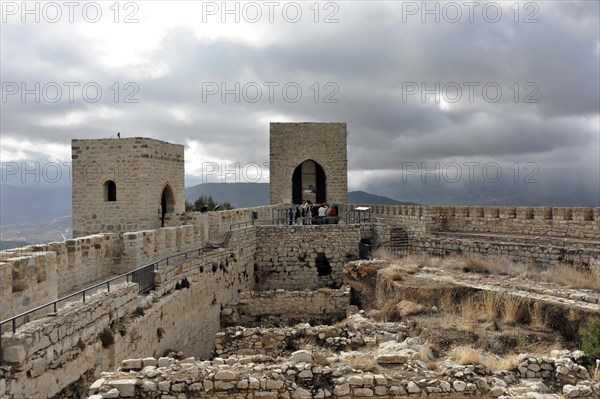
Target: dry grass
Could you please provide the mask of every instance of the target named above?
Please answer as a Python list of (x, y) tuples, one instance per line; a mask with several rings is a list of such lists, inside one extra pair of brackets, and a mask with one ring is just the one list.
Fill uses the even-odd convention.
[(381, 310), (380, 317), (382, 322), (394, 322), (400, 320), (401, 315), (397, 306), (397, 302), (392, 299), (388, 299), (385, 303)]
[(465, 260), (465, 264), (462, 271), (468, 272), (472, 272), (477, 273), (486, 274), (490, 273), (489, 266), (490, 266), (488, 260), (480, 256), (470, 255)]
[(586, 269), (565, 265), (563, 266), (555, 266), (543, 273), (546, 280), (573, 288), (590, 289), (600, 291), (600, 267), (592, 266), (588, 269)]
[(380, 321), (387, 322), (392, 322), (399, 321), (402, 317), (406, 317), (425, 313), (429, 311), (429, 308), (420, 304), (405, 300), (399, 301), (392, 299), (388, 299), (380, 310), (378, 318)]
[(543, 304), (539, 302), (534, 302), (529, 306), (530, 323), (533, 327), (542, 328), (546, 326), (546, 312)]
[(422, 361), (426, 363), (427, 363), (431, 362), (434, 358), (433, 351), (432, 353), (431, 346), (428, 344), (422, 346), (420, 350), (415, 354), (414, 359)]
[(481, 352), (469, 346), (459, 346), (454, 348), (450, 351), (450, 355), (459, 365), (485, 365), (484, 358)]
[(353, 280), (351, 283), (352, 287), (356, 290), (362, 295), (366, 297), (369, 297), (373, 295), (373, 291), (374, 289), (373, 285), (372, 285), (367, 282), (362, 281), (358, 280)]
[(463, 318), (470, 320), (477, 320), (481, 312), (480, 306), (477, 300), (474, 296), (469, 296), (461, 300), (460, 305), (460, 312)]
[(498, 293), (491, 291), (485, 291), (481, 296), (482, 312), (485, 319), (490, 321), (495, 320), (499, 315), (501, 311), (502, 302), (502, 298)]
[(554, 342), (539, 342), (521, 343), (514, 349), (521, 353), (528, 353), (541, 356), (546, 356), (554, 350), (561, 350), (565, 349), (563, 345), (558, 341)]
[(422, 258), (421, 263), (423, 266), (432, 267), (439, 267), (443, 262), (443, 258), (435, 256), (426, 256)]
[(406, 317), (420, 314), (428, 312), (430, 310), (424, 306), (414, 302), (404, 300), (396, 305), (396, 307), (402, 317)]
[(459, 365), (482, 365), (493, 371), (510, 370), (516, 367), (518, 364), (516, 355), (512, 354), (501, 357), (491, 354), (486, 354), (469, 346), (459, 346), (454, 348), (450, 351), (450, 355)]
[(508, 324), (514, 324), (522, 320), (524, 316), (524, 300), (522, 297), (510, 295), (506, 295), (504, 298), (503, 321)]
[(449, 291), (445, 291), (441, 296), (439, 300), (439, 308), (444, 311), (447, 312), (452, 312), (454, 309), (455, 305), (453, 293)]
[(367, 355), (357, 355), (348, 357), (344, 360), (346, 364), (355, 369), (356, 369), (368, 372), (371, 371), (375, 371), (379, 369), (379, 366), (375, 360), (373, 356)]
[[(409, 255), (402, 260), (402, 267), (421, 265), (419, 266), (437, 267), (475, 273), (505, 275), (552, 282), (573, 288), (593, 289), (600, 292), (600, 261), (595, 261), (588, 268), (576, 267), (569, 265), (559, 265), (549, 268), (545, 268), (537, 264), (533, 259), (525, 263), (512, 262), (507, 257), (491, 256), (484, 256), (476, 254), (462, 255), (455, 254), (444, 257), (430, 256), (425, 254)], [(399, 260), (393, 256), (383, 254), (377, 258), (395, 261)]]
[(400, 261), (392, 262), (386, 269), (387, 271), (392, 273), (397, 272), (407, 274), (413, 274), (419, 272), (419, 263), (417, 259), (412, 257), (408, 257)]

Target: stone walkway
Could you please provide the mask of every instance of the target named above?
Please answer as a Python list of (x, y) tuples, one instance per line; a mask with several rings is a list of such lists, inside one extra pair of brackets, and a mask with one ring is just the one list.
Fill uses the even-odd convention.
[(449, 283), (472, 288), (479, 290), (492, 291), (550, 303), (565, 306), (571, 306), (589, 312), (595, 312), (600, 313), (600, 292), (589, 289), (574, 289), (547, 282), (532, 282), (521, 277), (489, 275), (462, 272), (432, 267), (423, 267), (420, 272), (413, 275), (413, 277)]

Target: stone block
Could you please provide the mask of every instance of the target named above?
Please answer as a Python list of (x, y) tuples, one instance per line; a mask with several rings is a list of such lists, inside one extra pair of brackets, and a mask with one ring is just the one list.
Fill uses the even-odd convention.
[(339, 385), (335, 386), (334, 391), (333, 390), (334, 395), (339, 397), (341, 396), (345, 396), (350, 394), (350, 385), (347, 383), (346, 383)]
[(143, 366), (144, 367), (152, 366), (156, 367), (158, 364), (158, 360), (153, 357), (147, 357), (142, 360)]
[(122, 380), (115, 380), (110, 382), (110, 385), (117, 389), (118, 389), (120, 396), (125, 398), (130, 397), (135, 397), (135, 393), (136, 379), (124, 379)]
[(25, 359), (26, 354), (25, 349), (22, 345), (17, 345), (15, 346), (10, 346), (3, 350), (3, 360), (4, 362), (16, 365), (21, 365)]
[(46, 359), (44, 358), (37, 358), (39, 359), (35, 359), (32, 363), (31, 373), (31, 377), (35, 378), (43, 374), (46, 368)]
[(142, 359), (125, 359), (127, 360), (123, 360), (121, 364), (121, 368), (125, 371), (132, 370), (138, 370), (142, 368)]

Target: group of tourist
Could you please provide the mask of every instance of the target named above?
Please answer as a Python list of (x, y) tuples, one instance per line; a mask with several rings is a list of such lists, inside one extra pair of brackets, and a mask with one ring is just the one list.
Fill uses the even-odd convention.
[(295, 212), (292, 207), (288, 208), (288, 217), (290, 225), (295, 224), (311, 225), (312, 224), (338, 224), (338, 205), (329, 206), (327, 203), (322, 203), (321, 205), (313, 204), (308, 200), (304, 200), (301, 206), (296, 206)]

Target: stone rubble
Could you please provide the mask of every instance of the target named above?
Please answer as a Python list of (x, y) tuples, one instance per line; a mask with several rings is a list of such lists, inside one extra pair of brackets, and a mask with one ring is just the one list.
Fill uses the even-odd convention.
[[(358, 312), (336, 326), (314, 326), (300, 324), (293, 327), (264, 329), (236, 327), (217, 333), (216, 357), (209, 360), (163, 358), (125, 359), (117, 372), (105, 373), (89, 389), (89, 399), (120, 398), (159, 399), (214, 398), (269, 398), (273, 399), (403, 397), (433, 398), (470, 396), (492, 398), (595, 398), (600, 396), (600, 382), (594, 382), (586, 369), (581, 364), (584, 354), (580, 351), (554, 351), (546, 358), (523, 353), (518, 358), (518, 364), (511, 370), (494, 372), (481, 365), (457, 365), (447, 358), (436, 370), (431, 370), (416, 356), (423, 345), (420, 338), (406, 337), (407, 326), (401, 323), (374, 323)], [(365, 368), (351, 361), (361, 357), (376, 364), (371, 368)]]

